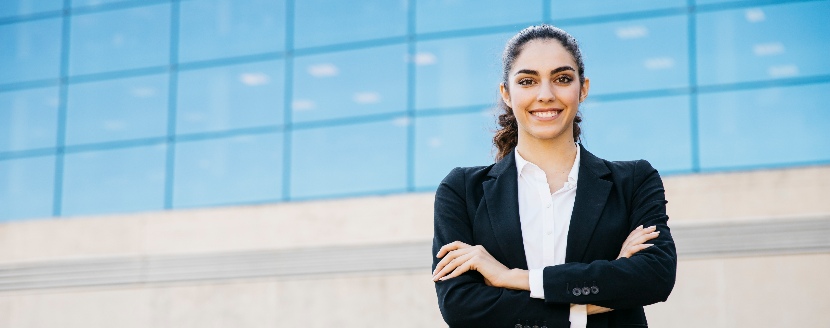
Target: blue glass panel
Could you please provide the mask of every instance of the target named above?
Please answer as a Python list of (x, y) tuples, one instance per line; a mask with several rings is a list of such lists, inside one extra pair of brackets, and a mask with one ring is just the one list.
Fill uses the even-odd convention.
[(118, 149), (66, 154), (64, 165), (62, 214), (67, 216), (141, 211), (162, 209), (164, 205), (165, 157), (166, 145), (156, 145)]
[(628, 13), (642, 11), (676, 8), (684, 8), (687, 4), (687, 0), (630, 0), (622, 2), (617, 0), (586, 0), (578, 1), (556, 0), (551, 0), (551, 16), (555, 23), (557, 19), (565, 19), (583, 17)]
[(60, 71), (61, 19), (59, 18), (0, 25), (0, 53), (0, 84), (22, 81), (44, 79), (58, 79)]
[(688, 56), (687, 17), (685, 15), (587, 25), (582, 25), (564, 28), (579, 40), (586, 68), (585, 76), (591, 79), (591, 94), (602, 94), (684, 87), (688, 86)]
[(830, 15), (830, 1), (814, 1), (698, 14), (697, 28), (698, 79), (700, 84), (714, 84), (765, 80), (830, 74), (830, 25), (827, 20)]
[(351, 125), (299, 130), (294, 131), (292, 138), (291, 177), (291, 198), (295, 199), (378, 192), (404, 191), (406, 187), (406, 162), (407, 144), (406, 139), (408, 119), (403, 117), (395, 120)]
[(321, 55), (297, 57), (294, 62), (294, 81), (292, 110), (293, 120), (297, 122), (334, 119), (406, 110), (406, 45), (396, 45), (332, 53)]
[(175, 208), (186, 207), (270, 201), (280, 200), (282, 193), (282, 134), (275, 133), (269, 134), (241, 136), (219, 139), (184, 142), (176, 143), (175, 171), (173, 204)]
[(695, 3), (699, 5), (702, 4), (722, 3), (727, 2), (731, 3), (740, 2), (746, 2), (757, 1), (755, 0), (695, 0)]
[(127, 3), (131, 2), (136, 3), (146, 3), (150, 1), (155, 2), (164, 2), (170, 0), (110, 0), (71, 0), (71, 7), (94, 6), (98, 6), (107, 4), (118, 3)]
[(169, 64), (170, 32), (170, 5), (157, 5), (73, 16), (71, 26), (69, 70), (71, 75), (86, 74), (164, 65)]
[(691, 152), (691, 128), (688, 96), (674, 96), (618, 101), (596, 102), (592, 101), (586, 102), (581, 109), (583, 114), (582, 135), (583, 144), (591, 153), (608, 160), (627, 160), (646, 159), (657, 169), (664, 172), (690, 171), (692, 167)]
[(0, 93), (0, 152), (50, 147), (55, 147), (59, 98), (57, 87), (41, 88)]
[(179, 72), (178, 80), (177, 133), (181, 134), (188, 133), (213, 131), (281, 124), (283, 120), (284, 94), (284, 64), (282, 60)]
[(70, 84), (68, 92), (67, 111), (66, 144), (70, 145), (165, 136), (167, 132), (168, 74), (109, 80), (97, 82)]
[(331, 44), (343, 43), (406, 35), (407, 29), (406, 1), (371, 0), (355, 1), (302, 0), (304, 1), (295, 1), (295, 29), (294, 34), (295, 48), (301, 48)]
[(542, 0), (505, 1), (493, 0), (456, 0), (452, 1), (440, 0), (418, 0), (416, 4), (416, 29), (418, 33), (423, 33), (486, 27), (493, 26), (515, 25), (518, 30), (528, 25), (541, 23), (543, 18), (542, 11)]
[(699, 99), (700, 155), (701, 166), (705, 169), (716, 169), (747, 166), (768, 166), (792, 163), (805, 163), (830, 160), (830, 113), (826, 105), (830, 100), (830, 83), (803, 86), (781, 87), (742, 91), (706, 94), (702, 94)]
[(230, 0), (201, 0), (199, 1), (182, 1), (180, 11), (179, 61), (185, 62), (280, 51), (284, 51), (285, 41), (285, 0), (272, 1), (268, 0), (234, 1)]
[(10, 17), (8, 16), (26, 15), (50, 11), (60, 11), (63, 7), (63, 0), (7, 0), (0, 2), (0, 18)]
[(415, 158), (415, 180), (416, 188), (435, 188), (441, 181), (454, 167), (488, 165), (494, 162), (492, 146), (492, 138), (496, 128), (495, 119), (495, 113), (488, 108), (481, 111), (470, 113), (421, 117), (416, 119)]
[(491, 35), (420, 42), (416, 45), (417, 52), (413, 60), (416, 65), (416, 109), (426, 109), (478, 105), (492, 105), (500, 100), (499, 91), (499, 84), (501, 80), (501, 54), (506, 42), (513, 34), (496, 34)]
[(0, 161), (0, 205), (0, 222), (17, 219), (39, 217), (47, 217), (52, 215), (53, 200), (54, 170), (55, 160), (54, 156), (38, 157), (7, 160)]

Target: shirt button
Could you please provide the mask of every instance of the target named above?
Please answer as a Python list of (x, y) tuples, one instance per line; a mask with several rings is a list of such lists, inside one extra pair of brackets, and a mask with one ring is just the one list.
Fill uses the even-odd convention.
[(547, 203), (546, 206), (546, 208), (550, 208), (552, 204), (551, 203)]
[(552, 233), (552, 231), (547, 231), (546, 233), (547, 235), (551, 235)]

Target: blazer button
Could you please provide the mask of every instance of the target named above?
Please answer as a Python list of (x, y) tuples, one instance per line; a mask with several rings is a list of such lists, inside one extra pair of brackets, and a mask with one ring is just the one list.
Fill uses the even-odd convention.
[(591, 293), (591, 291), (589, 287), (583, 287), (582, 289), (582, 293), (585, 295), (590, 295)]
[(581, 288), (574, 288), (572, 291), (573, 295), (576, 296), (580, 296), (582, 292)]
[(599, 292), (599, 288), (596, 286), (592, 286), (591, 288), (591, 292), (594, 294), (598, 294)]

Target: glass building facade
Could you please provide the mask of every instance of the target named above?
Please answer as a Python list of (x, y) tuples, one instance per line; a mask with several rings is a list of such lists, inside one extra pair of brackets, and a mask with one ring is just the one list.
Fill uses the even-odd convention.
[(294, 0), (13, 0), (0, 2), (0, 221), (57, 216), (72, 216), (431, 191), (454, 166), (488, 165), (493, 162), (491, 139), (495, 124), (501, 48), (510, 36), (527, 25), (552, 22), (580, 39), (592, 92), (583, 108), (583, 143), (593, 153), (608, 160), (647, 159), (665, 175), (823, 164), (830, 162), (830, 1), (608, 0), (576, 1), (544, 0), (507, 1), (429, 0), (298, 1)]

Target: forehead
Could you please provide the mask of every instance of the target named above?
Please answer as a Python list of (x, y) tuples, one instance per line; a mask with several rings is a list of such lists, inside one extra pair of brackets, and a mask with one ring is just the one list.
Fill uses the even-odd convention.
[(569, 66), (576, 68), (577, 64), (569, 51), (556, 40), (550, 39), (542, 39), (540, 40), (534, 40), (530, 41), (524, 45), (514, 62), (511, 71), (517, 71), (522, 69), (543, 70), (557, 68), (563, 66)]

